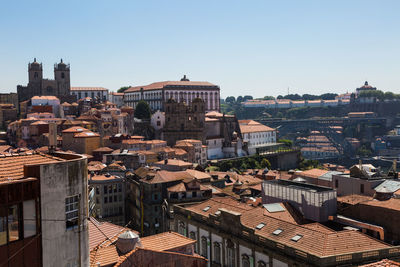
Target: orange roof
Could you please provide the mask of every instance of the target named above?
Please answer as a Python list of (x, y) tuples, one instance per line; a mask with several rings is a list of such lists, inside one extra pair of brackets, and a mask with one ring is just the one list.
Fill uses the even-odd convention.
[(78, 133), (86, 131), (91, 131), (83, 127), (78, 126), (74, 126), (62, 131), (62, 133)]
[(175, 185), (167, 188), (167, 191), (170, 192), (186, 192), (186, 188), (184, 183), (182, 182), (180, 183)]
[(95, 152), (110, 152), (115, 151), (111, 148), (107, 147), (102, 147), (98, 148), (92, 151)]
[(134, 231), (128, 228), (120, 226), (107, 222), (100, 222), (95, 219), (91, 216), (89, 222), (88, 220), (89, 236), (89, 249), (90, 251), (96, 247), (102, 245), (105, 241), (114, 240), (118, 237), (119, 234), (126, 231)]
[(89, 131), (84, 131), (86, 132), (82, 132), (74, 134), (74, 137), (77, 138), (85, 138), (97, 137), (101, 136), (97, 133), (96, 133)]
[(194, 165), (192, 163), (176, 159), (168, 159), (168, 160), (167, 164), (164, 160), (156, 162), (155, 164), (163, 165), (167, 165), (182, 166), (186, 167)]
[(146, 91), (149, 90), (154, 90), (161, 89), (167, 86), (200, 86), (215, 87), (217, 86), (208, 82), (185, 81), (164, 81), (162, 82), (157, 82), (149, 84), (150, 85), (140, 86), (130, 87), (130, 88), (124, 91), (124, 93), (136, 92), (141, 90), (142, 89)]
[(166, 232), (158, 234), (141, 238), (141, 242), (143, 246), (143, 248), (153, 250), (162, 251), (166, 251), (186, 246), (196, 243), (196, 241), (192, 239), (186, 237), (175, 232)]
[(386, 259), (376, 262), (364, 265), (360, 265), (359, 267), (395, 267), (400, 266), (400, 263), (398, 262), (393, 261), (391, 260)]
[(311, 169), (309, 170), (304, 171), (298, 174), (303, 177), (317, 178), (329, 172), (330, 171), (318, 169)]
[(63, 159), (45, 154), (39, 153), (34, 154), (30, 152), (18, 154), (13, 154), (6, 153), (0, 155), (0, 183), (8, 181), (9, 179), (13, 180), (20, 179), (24, 177), (24, 165), (31, 165), (47, 163), (53, 163), (61, 161), (65, 161)]
[[(285, 246), (305, 252), (319, 257), (323, 257), (361, 252), (381, 249), (390, 248), (391, 246), (387, 244), (362, 233), (357, 231), (348, 230), (336, 231), (328, 229), (322, 226), (308, 224), (300, 225), (284, 218), (278, 218), (270, 216), (264, 213), (265, 208), (261, 207), (253, 207), (235, 200), (229, 197), (214, 197), (204, 202), (186, 207), (185, 209), (201, 215), (207, 217), (219, 210), (222, 208), (226, 210), (240, 214), (240, 221), (243, 226), (254, 230), (256, 235), (281, 244)], [(295, 242), (291, 239), (299, 234), (301, 238)], [(283, 231), (277, 235), (272, 233), (280, 228)], [(256, 226), (262, 223), (265, 225), (260, 229), (256, 229)]]
[(71, 87), (71, 91), (108, 91), (108, 89), (101, 87)]
[(242, 133), (264, 132), (275, 131), (275, 129), (269, 127), (255, 121), (251, 120), (239, 120), (239, 124), (241, 132)]
[(122, 178), (117, 178), (117, 177), (112, 175), (108, 176), (104, 175), (95, 175), (88, 179), (91, 181), (91, 180), (96, 181), (108, 181), (117, 179), (121, 179)]
[(55, 96), (34, 96), (30, 99), (34, 100), (38, 100), (40, 99), (47, 100), (57, 100), (59, 99)]

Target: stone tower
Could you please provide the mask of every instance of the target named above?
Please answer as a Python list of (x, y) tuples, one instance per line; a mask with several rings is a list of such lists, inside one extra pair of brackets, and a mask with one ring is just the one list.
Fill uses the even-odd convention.
[(54, 74), (55, 80), (57, 84), (57, 90), (56, 94), (59, 95), (70, 95), (70, 66), (64, 63), (62, 59), (61, 58), (60, 63), (54, 65)]
[(38, 83), (40, 84), (43, 78), (43, 71), (41, 62), (40, 65), (36, 60), (36, 58), (34, 58), (34, 62), (28, 64), (29, 82), (30, 83)]
[(205, 104), (203, 100), (199, 98), (195, 98), (192, 102), (191, 105), (187, 105), (184, 101), (178, 103), (172, 98), (166, 102), (165, 107), (165, 125), (163, 129), (163, 135), (165, 140), (169, 146), (175, 145), (176, 141), (186, 139), (194, 139), (202, 141), (202, 143), (205, 143)]

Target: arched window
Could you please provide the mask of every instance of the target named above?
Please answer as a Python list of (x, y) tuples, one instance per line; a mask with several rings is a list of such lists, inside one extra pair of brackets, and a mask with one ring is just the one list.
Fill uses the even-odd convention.
[(220, 243), (216, 242), (214, 242), (214, 262), (220, 264), (221, 262), (221, 250)]
[(206, 258), (208, 258), (208, 253), (207, 249), (208, 251), (207, 242), (207, 238), (203, 236), (201, 239), (201, 255)]
[(227, 266), (230, 267), (234, 267), (235, 265), (235, 249), (234, 244), (229, 238), (227, 241), (227, 246), (226, 244), (227, 250), (226, 248), (227, 254)]
[(242, 256), (242, 266), (245, 267), (250, 267), (250, 260), (248, 255), (244, 254)]
[(186, 236), (186, 227), (184, 222), (180, 221), (178, 225), (178, 233), (182, 235)]
[[(193, 231), (192, 230), (189, 234), (189, 238), (194, 239), (192, 240), (197, 240), (196, 237), (196, 233)], [(197, 254), (197, 241), (194, 245), (194, 249)]]

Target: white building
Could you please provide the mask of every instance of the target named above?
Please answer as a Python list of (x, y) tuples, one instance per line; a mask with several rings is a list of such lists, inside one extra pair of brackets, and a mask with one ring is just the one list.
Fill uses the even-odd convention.
[(77, 100), (82, 99), (88, 97), (94, 98), (98, 98), (102, 100), (108, 100), (108, 89), (101, 87), (71, 87), (71, 94), (76, 96), (77, 98)]
[(164, 110), (164, 103), (172, 98), (179, 102), (183, 101), (190, 105), (193, 99), (200, 98), (205, 101), (205, 108), (206, 112), (211, 111), (219, 111), (220, 107), (220, 90), (219, 86), (207, 82), (189, 81), (185, 76), (179, 81), (172, 81), (156, 82), (148, 85), (131, 87), (124, 92), (125, 96), (124, 100), (127, 105), (135, 108), (139, 101), (143, 100), (149, 103), (150, 107), (154, 110)]
[(34, 106), (52, 106), (52, 111), (55, 116), (58, 117), (60, 116), (60, 100), (55, 96), (35, 96), (31, 98), (31, 105)]
[(112, 92), (110, 92), (109, 95), (109, 101), (110, 101), (115, 104), (116, 104), (118, 108), (122, 107), (124, 104), (124, 93)]
[(163, 129), (163, 128), (165, 124), (165, 113), (160, 111), (161, 110), (157, 110), (151, 117), (151, 124), (153, 128), (157, 131)]
[(255, 121), (251, 120), (239, 120), (240, 128), (242, 135), (244, 144), (247, 143), (248, 149), (249, 154), (252, 155), (256, 153), (258, 148), (264, 148), (270, 146), (276, 145), (276, 139), (277, 137), (276, 130)]

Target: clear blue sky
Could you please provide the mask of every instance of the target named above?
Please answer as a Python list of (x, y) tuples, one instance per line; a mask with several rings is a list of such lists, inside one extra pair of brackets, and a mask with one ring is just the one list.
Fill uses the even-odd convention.
[(164, 0), (156, 1), (93, 1), (3, 1), (0, 8), (0, 92), (16, 91), (16, 84), (27, 84), (27, 64), (35, 57), (44, 64), (44, 77), (53, 78), (53, 64), (61, 58), (70, 63), (72, 86), (101, 86), (114, 90), (125, 85), (140, 85), (163, 80), (178, 80), (186, 73), (191, 80), (207, 81), (220, 85), (222, 96), (250, 94), (259, 97), (270, 95), (286, 94), (288, 86), (291, 93), (309, 93), (314, 94), (352, 91), (366, 80), (379, 89), (400, 93), (400, 1), (369, 0), (321, 1), (265, 1), (225, 1), (221, 0), (185, 1)]

